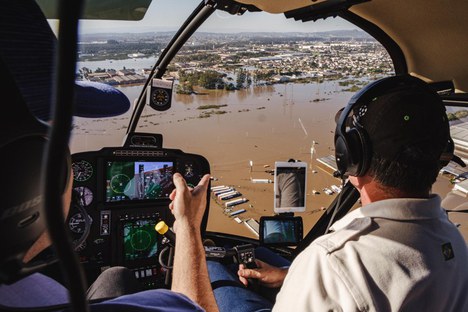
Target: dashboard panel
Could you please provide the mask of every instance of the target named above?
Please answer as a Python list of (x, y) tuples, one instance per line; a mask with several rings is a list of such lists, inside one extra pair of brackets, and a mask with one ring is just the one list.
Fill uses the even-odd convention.
[[(68, 227), (73, 238), (74, 247), (85, 270), (89, 281), (93, 281), (105, 269), (112, 266), (125, 266), (132, 270), (145, 289), (165, 287), (166, 269), (158, 262), (162, 249), (162, 237), (154, 230), (154, 226), (161, 220), (172, 226), (174, 219), (168, 208), (170, 202), (169, 195), (174, 188), (172, 178), (175, 172), (181, 173), (189, 186), (196, 186), (203, 175), (210, 172), (209, 163), (203, 156), (185, 153), (178, 149), (117, 147), (119, 148), (104, 148), (98, 151), (79, 153), (72, 155), (73, 183), (73, 200), (67, 220)], [(205, 230), (209, 211), (209, 199), (202, 224), (202, 234)]]

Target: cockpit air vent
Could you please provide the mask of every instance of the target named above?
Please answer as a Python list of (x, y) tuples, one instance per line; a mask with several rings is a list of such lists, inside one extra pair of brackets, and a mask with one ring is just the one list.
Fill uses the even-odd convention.
[(138, 150), (117, 150), (112, 153), (116, 156), (127, 157), (158, 157), (167, 156), (167, 153), (163, 151), (158, 151)]
[(311, 21), (315, 21), (319, 19), (325, 19), (329, 17), (335, 17), (341, 12), (348, 10), (352, 6), (361, 3), (371, 1), (369, 0), (326, 0), (328, 1), (319, 2), (306, 7), (301, 8), (289, 11), (284, 13), (286, 18), (293, 18), (296, 20), (300, 20), (303, 22)]

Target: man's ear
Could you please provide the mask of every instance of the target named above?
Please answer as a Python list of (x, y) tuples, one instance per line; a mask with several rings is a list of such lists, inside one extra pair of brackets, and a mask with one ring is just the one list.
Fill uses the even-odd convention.
[(363, 176), (349, 176), (349, 180), (356, 188), (356, 189), (360, 190), (366, 185), (372, 182), (373, 180), (373, 178), (367, 174)]

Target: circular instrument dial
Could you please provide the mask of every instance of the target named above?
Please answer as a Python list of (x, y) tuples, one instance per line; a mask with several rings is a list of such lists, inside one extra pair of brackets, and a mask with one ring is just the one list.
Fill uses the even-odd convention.
[(113, 191), (118, 194), (122, 194), (130, 188), (130, 179), (127, 175), (123, 174), (118, 174), (114, 176), (113, 176), (111, 180), (110, 186), (112, 190)]
[(158, 106), (162, 106), (166, 105), (169, 101), (169, 94), (166, 90), (162, 89), (156, 89), (152, 94), (152, 100), (154, 104)]
[(77, 213), (70, 217), (68, 224), (69, 228), (72, 232), (80, 234), (84, 232), (86, 228), (87, 224), (86, 216), (81, 213)]
[(79, 203), (82, 207), (86, 207), (90, 205), (92, 203), (93, 199), (93, 194), (91, 190), (89, 188), (81, 186), (82, 187), (75, 187), (74, 189), (78, 194), (77, 198)]
[(74, 181), (81, 182), (87, 181), (88, 179), (92, 177), (94, 170), (92, 165), (88, 162), (84, 160), (80, 160), (82, 161), (73, 162), (72, 164), (73, 174)]

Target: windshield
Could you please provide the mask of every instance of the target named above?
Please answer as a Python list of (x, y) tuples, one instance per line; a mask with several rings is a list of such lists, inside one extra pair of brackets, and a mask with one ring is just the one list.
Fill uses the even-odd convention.
[[(164, 136), (163, 147), (180, 149), (188, 153), (200, 154), (207, 158), (211, 166), (212, 186), (227, 186), (239, 194), (240, 204), (226, 207), (226, 201), (212, 195), (208, 230), (258, 238), (250, 226), (244, 226), (239, 222), (273, 214), (275, 161), (286, 162), (291, 159), (306, 162), (305, 211), (297, 214), (304, 218), (304, 232), (308, 231), (340, 191), (340, 181), (333, 177), (335, 114), (340, 108), (344, 107), (351, 96), (368, 82), (394, 73), (392, 63), (385, 49), (374, 39), (354, 25), (338, 18), (304, 23), (286, 19), (283, 15), (247, 12), (242, 16), (233, 16), (217, 10), (188, 41), (169, 66), (164, 77), (174, 81), (171, 109), (161, 113), (146, 105), (138, 124), (136, 132), (160, 133)], [(99, 21), (83, 22), (81, 28), (79, 61), (78, 66), (80, 79), (101, 81), (113, 85), (127, 95), (132, 103), (138, 98), (149, 73), (157, 58), (177, 28), (196, 6), (198, 1), (170, 1), (154, 1), (142, 22), (111, 22)], [(121, 116), (103, 119), (75, 118), (71, 152), (94, 150), (107, 146), (121, 146), (131, 116), (129, 112)]]

